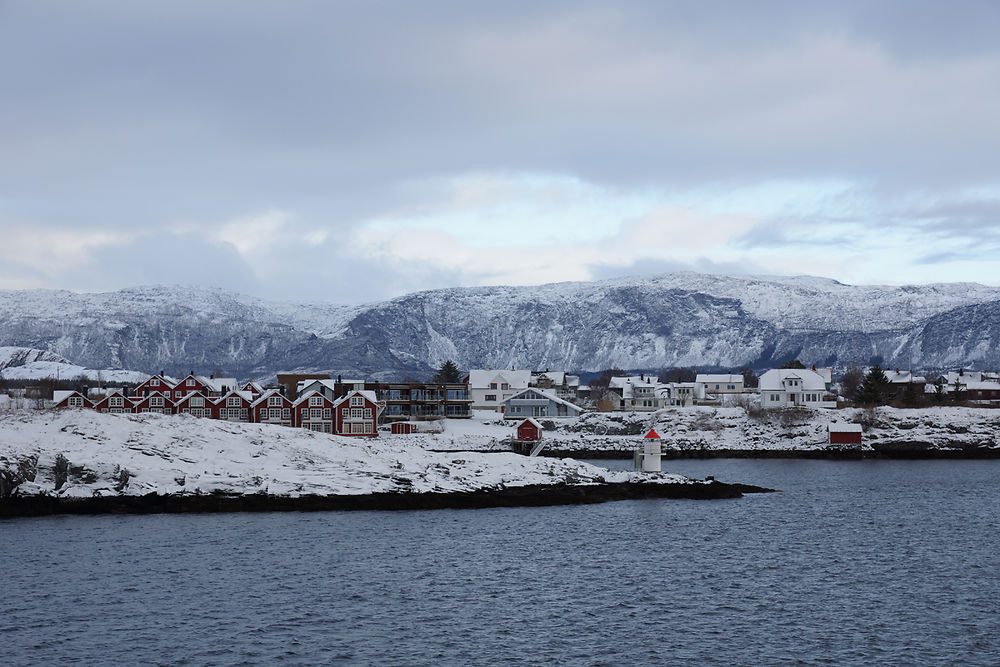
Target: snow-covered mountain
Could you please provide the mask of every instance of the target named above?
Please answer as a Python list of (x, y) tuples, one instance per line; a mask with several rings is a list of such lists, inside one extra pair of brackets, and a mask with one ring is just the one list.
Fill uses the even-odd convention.
[(0, 378), (7, 380), (41, 380), (45, 379), (72, 380), (79, 379), (90, 382), (116, 382), (139, 383), (146, 379), (147, 375), (141, 372), (126, 370), (96, 370), (84, 368), (52, 352), (30, 348), (5, 346), (0, 348)]
[(423, 376), (447, 358), (464, 367), (544, 367), (591, 371), (614, 366), (651, 369), (668, 366), (763, 367), (795, 357), (810, 363), (842, 366), (852, 361), (923, 368), (1000, 367), (1000, 288), (966, 283), (907, 286), (852, 286), (814, 277), (738, 277), (677, 273), (645, 279), (621, 279), (524, 287), (456, 288), (421, 292), (364, 306), (270, 302), (217, 289), (182, 287), (142, 287), (95, 295), (43, 290), (0, 292), (0, 343), (46, 350), (94, 368), (126, 368), (183, 375), (191, 370), (263, 377), (280, 370), (325, 370), (383, 378)]

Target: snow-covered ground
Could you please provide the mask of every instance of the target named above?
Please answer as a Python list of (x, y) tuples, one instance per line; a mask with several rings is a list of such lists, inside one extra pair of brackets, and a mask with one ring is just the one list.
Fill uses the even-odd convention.
[[(180, 416), (102, 414), (86, 409), (8, 411), (0, 418), (0, 470), (25, 472), (29, 479), (18, 487), (18, 494), (85, 498), (101, 495), (187, 494), (204, 493), (264, 493), (281, 496), (367, 494), (381, 492), (442, 492), (475, 491), (534, 485), (571, 484), (583, 485), (635, 481), (666, 483), (695, 483), (677, 475), (611, 471), (570, 459), (532, 458), (511, 453), (435, 453), (395, 438), (364, 439), (341, 437), (278, 426), (234, 423)], [(59, 469), (65, 470), (65, 481), (60, 484)]]
[[(997, 446), (1000, 435), (1000, 410), (983, 408), (939, 407), (920, 409), (879, 408), (874, 410), (848, 409), (838, 410), (766, 411), (753, 416), (742, 408), (693, 407), (664, 409), (653, 413), (588, 413), (577, 419), (541, 420), (544, 426), (554, 427), (544, 433), (547, 448), (566, 451), (632, 451), (640, 444), (642, 436), (651, 428), (655, 428), (665, 447), (683, 450), (819, 450), (828, 445), (827, 428), (832, 423), (862, 423), (864, 430), (863, 447), (870, 450), (874, 443), (924, 442), (932, 447)], [(517, 422), (504, 422), (497, 413), (479, 411), (472, 420), (440, 420), (441, 433), (402, 435), (382, 434), (384, 441), (437, 450), (504, 450)]]

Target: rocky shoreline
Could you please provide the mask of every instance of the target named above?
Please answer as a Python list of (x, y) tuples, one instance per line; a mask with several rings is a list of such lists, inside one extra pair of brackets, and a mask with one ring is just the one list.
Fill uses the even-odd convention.
[[(662, 460), (739, 458), (744, 459), (788, 459), (845, 460), (911, 459), (915, 460), (962, 459), (978, 460), (985, 459), (1000, 459), (1000, 447), (988, 447), (973, 445), (966, 445), (954, 447), (940, 447), (924, 442), (887, 442), (877, 443), (865, 448), (853, 447), (832, 447), (817, 449), (734, 449), (730, 448), (710, 449), (662, 449)], [(633, 455), (631, 451), (600, 449), (545, 449), (538, 456), (598, 460), (631, 460)]]
[(446, 509), (470, 509), (600, 503), (612, 501), (661, 498), (703, 500), (740, 498), (744, 493), (767, 493), (775, 490), (749, 485), (708, 481), (672, 484), (633, 482), (578, 485), (533, 485), (467, 492), (383, 493), (340, 495), (277, 496), (264, 494), (150, 494), (139, 496), (104, 496), (89, 498), (71, 498), (48, 496), (13, 497), (0, 501), (0, 518), (33, 517), (66, 514), (224, 513), (232, 512), (411, 510)]

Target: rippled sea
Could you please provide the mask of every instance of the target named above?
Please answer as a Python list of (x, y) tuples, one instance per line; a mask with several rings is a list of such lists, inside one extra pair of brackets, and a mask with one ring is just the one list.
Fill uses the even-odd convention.
[(0, 664), (327, 665), (624, 665), (706, 664), (737, 665), (1000, 664), (1000, 461), (835, 462), (778, 460), (665, 461), (670, 471), (781, 488), (781, 493), (715, 501), (649, 500), (585, 506), (471, 510), (68, 517), (0, 521)]

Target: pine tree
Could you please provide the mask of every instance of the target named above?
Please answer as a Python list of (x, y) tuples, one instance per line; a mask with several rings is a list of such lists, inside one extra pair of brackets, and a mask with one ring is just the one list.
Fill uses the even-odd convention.
[(441, 365), (433, 377), (432, 381), (438, 383), (457, 383), (461, 381), (461, 372), (457, 365), (452, 360), (446, 360)]
[(857, 392), (857, 402), (864, 405), (880, 405), (885, 403), (886, 393), (889, 383), (888, 379), (885, 375), (884, 371), (877, 365), (870, 368)]

